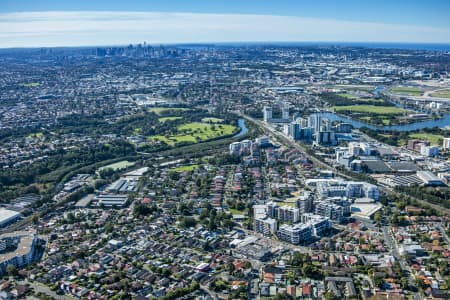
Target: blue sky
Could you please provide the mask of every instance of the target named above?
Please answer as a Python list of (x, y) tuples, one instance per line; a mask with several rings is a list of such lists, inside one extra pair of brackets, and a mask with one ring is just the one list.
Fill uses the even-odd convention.
[(0, 9), (0, 47), (50, 46), (103, 45), (135, 43), (145, 41), (151, 43), (259, 41), (328, 41), (351, 42), (377, 42), (450, 43), (450, 1), (442, 0), (337, 0), (333, 1), (317, 0), (280, 0), (276, 1), (268, 0), (171, 0), (151, 1), (123, 0), (119, 1), (91, 0), (68, 1), (64, 0), (1, 0)]

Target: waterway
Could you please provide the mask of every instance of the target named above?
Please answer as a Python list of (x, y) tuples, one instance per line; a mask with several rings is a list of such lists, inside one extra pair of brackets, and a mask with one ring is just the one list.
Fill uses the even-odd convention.
[[(402, 125), (381, 126), (377, 126), (366, 123), (346, 117), (329, 112), (325, 113), (319, 113), (324, 118), (329, 119), (333, 121), (339, 121), (349, 123), (355, 128), (367, 127), (374, 130), (385, 131), (395, 130), (396, 131), (408, 131), (419, 130), (425, 128), (429, 128), (436, 127), (443, 128), (450, 125), (450, 115), (444, 115), (442, 118), (430, 120), (420, 120), (416, 122)], [(378, 96), (386, 90), (385, 86), (380, 85), (375, 87), (375, 89), (371, 92), (376, 96)], [(400, 103), (394, 102), (396, 107), (404, 108)]]
[(240, 127), (240, 131), (235, 135), (232, 137), (236, 138), (234, 137), (239, 137), (244, 135), (248, 132), (248, 128), (246, 127), (245, 120), (241, 118), (239, 118), (238, 121), (238, 126)]
[(450, 125), (450, 115), (444, 115), (442, 118), (433, 120), (418, 121), (413, 123), (401, 125), (381, 126), (377, 126), (369, 124), (346, 117), (329, 112), (325, 113), (319, 113), (324, 118), (330, 119), (332, 121), (339, 121), (352, 124), (353, 127), (356, 128), (366, 127), (374, 130), (385, 131), (393, 130), (398, 131), (408, 131), (419, 130), (419, 129), (436, 127), (443, 128)]
[(384, 92), (385, 88), (385, 86), (381, 85), (380, 86), (376, 86), (374, 90), (372, 92), (377, 98), (380, 94), (380, 93)]

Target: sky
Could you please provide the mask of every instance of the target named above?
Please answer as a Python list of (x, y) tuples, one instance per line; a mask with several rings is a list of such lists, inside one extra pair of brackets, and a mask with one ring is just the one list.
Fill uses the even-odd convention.
[(91, 0), (0, 0), (0, 48), (19, 47), (88, 46), (135, 44), (145, 42), (150, 44), (169, 43), (259, 42), (377, 42), (400, 43), (450, 43), (450, 1), (444, 0), (308, 0), (225, 0), (123, 0), (119, 1)]

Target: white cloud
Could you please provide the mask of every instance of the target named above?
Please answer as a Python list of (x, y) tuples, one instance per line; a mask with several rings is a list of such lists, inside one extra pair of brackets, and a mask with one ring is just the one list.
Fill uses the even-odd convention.
[(28, 12), (0, 14), (0, 47), (49, 46), (106, 45), (115, 45), (141, 42), (156, 43), (231, 42), (247, 41), (251, 42), (264, 41), (284, 41), (288, 42), (303, 41), (381, 42), (405, 42), (450, 43), (450, 30), (432, 27), (359, 22), (286, 16), (230, 14), (165, 13), (157, 12), (129, 12), (57, 11), (55, 12)]

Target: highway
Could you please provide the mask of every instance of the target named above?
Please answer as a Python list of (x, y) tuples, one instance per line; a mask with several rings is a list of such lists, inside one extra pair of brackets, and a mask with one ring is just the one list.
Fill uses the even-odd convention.
[[(333, 169), (329, 165), (312, 156), (308, 156), (304, 147), (297, 143), (289, 139), (282, 133), (276, 130), (270, 126), (266, 123), (255, 119), (236, 111), (234, 112), (248, 121), (255, 124), (265, 131), (268, 135), (274, 138), (283, 144), (288, 145), (300, 151), (306, 155), (314, 164), (326, 169)], [(344, 175), (345, 177), (349, 176)]]

